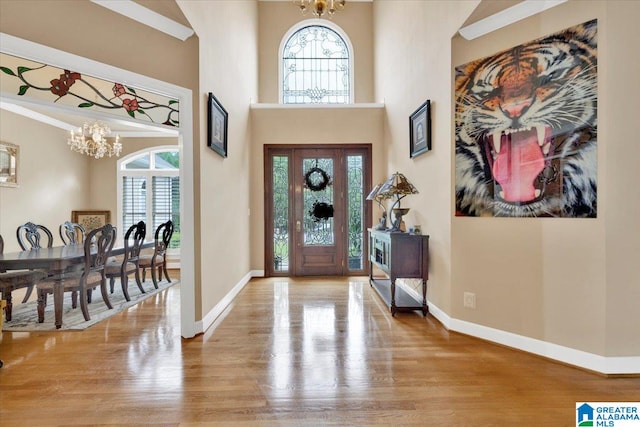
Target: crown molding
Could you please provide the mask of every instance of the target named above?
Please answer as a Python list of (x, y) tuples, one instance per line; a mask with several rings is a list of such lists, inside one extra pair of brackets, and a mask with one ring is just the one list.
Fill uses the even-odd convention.
[(181, 24), (147, 8), (131, 0), (89, 0), (94, 3), (148, 26), (184, 41), (193, 35), (194, 31), (190, 28)]
[(568, 0), (526, 0), (521, 3), (503, 10), (497, 13), (462, 28), (458, 31), (462, 37), (468, 40), (472, 40), (511, 24), (563, 3)]

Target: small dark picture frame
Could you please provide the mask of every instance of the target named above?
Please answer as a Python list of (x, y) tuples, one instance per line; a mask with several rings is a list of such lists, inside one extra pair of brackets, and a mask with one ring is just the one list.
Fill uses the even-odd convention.
[(426, 100), (420, 107), (411, 114), (410, 119), (410, 158), (413, 158), (430, 150), (431, 150), (431, 129), (430, 106), (430, 100)]
[(207, 146), (218, 153), (223, 157), (227, 158), (227, 141), (228, 119), (228, 113), (213, 94), (209, 92), (208, 97), (208, 133)]

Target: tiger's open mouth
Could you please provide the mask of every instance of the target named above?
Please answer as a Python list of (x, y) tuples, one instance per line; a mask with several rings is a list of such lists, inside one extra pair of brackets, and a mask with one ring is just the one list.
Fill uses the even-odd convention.
[(497, 195), (505, 201), (512, 203), (526, 203), (534, 201), (542, 197), (543, 189), (540, 185), (540, 180), (536, 179), (545, 167), (545, 159), (551, 150), (552, 145), (551, 128), (546, 126), (538, 126), (516, 129), (496, 130), (487, 136), (492, 159), (492, 173), (495, 180), (499, 183), (500, 187)]

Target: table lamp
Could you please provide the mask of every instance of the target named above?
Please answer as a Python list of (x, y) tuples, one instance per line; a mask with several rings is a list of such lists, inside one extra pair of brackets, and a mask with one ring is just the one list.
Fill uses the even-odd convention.
[(401, 200), (408, 195), (413, 194), (417, 194), (418, 190), (413, 186), (403, 174), (396, 172), (379, 188), (377, 194), (381, 195), (385, 198), (394, 198), (396, 199), (391, 208), (391, 211), (394, 215), (394, 219), (392, 223), (392, 228), (388, 231), (395, 232), (403, 232), (402, 227), (402, 217), (408, 213), (409, 208), (401, 208)]
[(366, 200), (371, 200), (376, 202), (379, 206), (383, 212), (381, 217), (378, 223), (373, 229), (380, 230), (387, 230), (387, 210), (382, 202), (389, 197), (379, 193), (380, 187), (381, 189), (382, 184), (377, 184), (366, 197)]

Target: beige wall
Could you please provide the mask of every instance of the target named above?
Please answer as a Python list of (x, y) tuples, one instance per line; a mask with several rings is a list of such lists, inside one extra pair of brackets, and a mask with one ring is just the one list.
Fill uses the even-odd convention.
[[(184, 42), (88, 1), (64, 0), (1, 0), (0, 5), (0, 31), (57, 49), (187, 88), (197, 88), (198, 38), (193, 36)], [(156, 3), (159, 10), (178, 9), (173, 0), (155, 0), (144, 4), (151, 7)]]
[[(202, 125), (195, 132), (201, 142), (195, 149), (199, 158), (197, 173), (200, 181), (201, 215), (201, 226), (196, 227), (196, 234), (201, 236), (202, 308), (203, 317), (228, 294), (250, 271), (249, 255), (251, 246), (249, 204), (251, 190), (249, 183), (250, 176), (251, 136), (249, 113), (250, 99), (257, 99), (257, 61), (258, 39), (257, 2), (248, 0), (211, 2), (178, 1), (179, 5), (200, 38), (200, 91), (194, 93)], [(229, 113), (228, 132), (228, 158), (223, 158), (206, 146), (206, 97), (208, 92), (212, 92)]]
[[(453, 214), (451, 198), (452, 179), (451, 175), (452, 155), (451, 147), (452, 97), (450, 89), (452, 84), (451, 57), (451, 39), (476, 2), (431, 1), (427, 2), (405, 1), (374, 1), (374, 13), (376, 98), (385, 100), (386, 113), (384, 142), (388, 159), (383, 175), (388, 175), (396, 171), (402, 172), (418, 188), (419, 194), (406, 197), (401, 204), (412, 209), (404, 218), (408, 228), (419, 223), (424, 233), (430, 236), (430, 260), (428, 290), (428, 299), (448, 314), (451, 309), (451, 218)], [(409, 158), (409, 116), (427, 99), (431, 99), (432, 137), (432, 150), (413, 159)]]
[(88, 182), (89, 170), (89, 161), (86, 157), (70, 151), (66, 143), (68, 132), (52, 126), (31, 120), (19, 115), (0, 109), (0, 141), (18, 145), (20, 150), (18, 169), (19, 188), (0, 187), (0, 232), (5, 242), (5, 252), (20, 251), (16, 238), (16, 230), (18, 226), (29, 221), (46, 226), (54, 235), (54, 244), (61, 244), (58, 228), (61, 223), (71, 219), (71, 211), (85, 208), (88, 204), (89, 186)]
[(640, 40), (640, 27), (637, 22), (640, 15), (640, 2), (607, 1), (600, 17), (602, 24), (600, 57), (604, 60), (599, 93), (600, 103), (599, 113), (600, 117), (599, 136), (605, 155), (599, 171), (602, 185), (602, 214), (606, 232), (605, 240), (595, 243), (604, 247), (606, 263), (603, 274), (606, 285), (605, 300), (604, 354), (609, 355), (640, 355), (640, 311), (637, 306), (640, 300), (640, 191), (637, 186), (640, 181), (640, 144), (638, 140), (636, 125), (640, 116), (640, 107), (637, 101), (640, 97), (640, 80), (637, 72), (640, 68), (640, 56), (637, 48), (630, 48), (630, 42)]
[[(278, 103), (279, 49), (283, 37), (291, 27), (303, 20), (316, 17), (311, 14), (303, 16), (298, 9), (289, 1), (278, 2), (268, 1), (261, 1), (259, 5), (259, 99), (252, 101), (263, 103)], [(347, 8), (333, 16), (332, 22), (340, 27), (348, 36), (353, 46), (355, 75), (355, 103), (368, 103), (375, 102), (373, 95), (373, 43), (372, 20), (372, 2), (350, 2)]]
[[(387, 114), (385, 141), (388, 147), (388, 172), (401, 169), (416, 186), (421, 194), (407, 198), (407, 206), (412, 207), (406, 222), (422, 224), (424, 232), (431, 235), (429, 300), (452, 318), (604, 356), (631, 356), (640, 354), (640, 313), (635, 307), (640, 299), (640, 272), (637, 261), (640, 257), (640, 199), (633, 183), (640, 181), (637, 163), (639, 151), (631, 126), (640, 114), (637, 105), (619, 101), (640, 96), (639, 84), (633, 74), (640, 64), (637, 50), (628, 50), (628, 43), (639, 38), (637, 22), (640, 2), (593, 2), (571, 1), (544, 13), (473, 41), (465, 41), (458, 36), (450, 39), (478, 2), (451, 2), (375, 1), (374, 5), (376, 76), (376, 97), (385, 99)], [(599, 48), (599, 210), (597, 219), (554, 219), (458, 218), (454, 216), (453, 168), (454, 136), (452, 112), (453, 104), (452, 67), (590, 19), (599, 18), (598, 38)], [(412, 160), (408, 159), (406, 117), (427, 97), (433, 102), (433, 151)], [(462, 307), (464, 291), (475, 292), (478, 307), (474, 310)]]
[[(549, 218), (537, 219), (453, 218), (452, 229), (452, 315), (457, 318), (576, 349), (607, 356), (627, 356), (640, 354), (640, 312), (632, 306), (640, 294), (640, 272), (631, 265), (638, 259), (640, 233), (637, 213), (640, 209), (638, 192), (619, 191), (639, 179), (638, 168), (627, 161), (639, 152), (628, 125), (638, 118), (638, 108), (632, 113), (621, 99), (640, 95), (635, 78), (627, 73), (640, 65), (638, 53), (631, 53), (624, 43), (638, 38), (637, 24), (631, 17), (638, 16), (638, 2), (593, 2), (573, 1), (469, 43), (457, 37), (453, 44), (453, 66), (464, 63), (594, 18), (598, 18), (599, 125), (598, 134), (598, 219)], [(466, 290), (477, 294), (477, 310), (462, 307), (462, 295)]]

